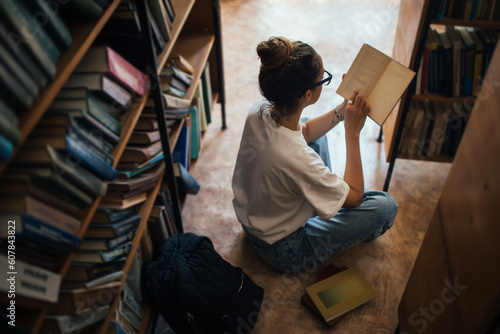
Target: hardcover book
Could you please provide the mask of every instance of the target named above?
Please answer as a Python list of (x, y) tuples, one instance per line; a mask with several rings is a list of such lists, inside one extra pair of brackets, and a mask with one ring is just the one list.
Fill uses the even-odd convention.
[(349, 100), (356, 88), (370, 106), (370, 111), (368, 116), (374, 120), (377, 124), (382, 125), (385, 121), (413, 79), (416, 73), (379, 51), (367, 44), (364, 44), (349, 69), (337, 90), (337, 94)]
[(125, 264), (126, 257), (122, 257), (113, 261), (105, 263), (84, 263), (72, 262), (65, 277), (65, 280), (72, 281), (90, 281), (109, 274), (114, 272), (122, 270)]
[(82, 207), (72, 202), (70, 197), (57, 190), (57, 188), (45, 182), (37, 183), (36, 178), (27, 173), (6, 173), (4, 176), (0, 177), (0, 181), (4, 187), (2, 190), (4, 195), (13, 196), (33, 196), (33, 197), (43, 201), (51, 206), (76, 218), (80, 219), (82, 215), (83, 211)]
[[(56, 149), (71, 154), (72, 157), (81, 161), (82, 165), (89, 169), (96, 175), (107, 180), (113, 180), (116, 175), (116, 170), (98, 154), (98, 152), (85, 145), (80, 138), (70, 135), (66, 135), (62, 137), (45, 137), (31, 138), (25, 142), (25, 147), (42, 147), (49, 145)], [(53, 140), (50, 138), (56, 138)]]
[(111, 250), (120, 245), (132, 240), (135, 234), (135, 228), (126, 233), (126, 234), (113, 238), (85, 238), (82, 240), (80, 250), (87, 250), (104, 251)]
[(56, 209), (37, 199), (30, 196), (11, 196), (7, 197), (0, 197), (0, 211), (8, 211), (23, 212), (61, 229), (71, 234), (78, 235), (80, 230), (81, 224), (80, 220), (77, 219)]
[(102, 134), (103, 138), (113, 144), (117, 144), (120, 140), (120, 136), (112, 131), (86, 110), (71, 108), (72, 109), (50, 110), (47, 111), (38, 124), (40, 126), (68, 126), (73, 124), (71, 119), (73, 119), (86, 125), (94, 133)]
[(92, 223), (101, 223), (106, 224), (116, 222), (123, 219), (127, 217), (136, 214), (139, 209), (138, 205), (133, 207), (121, 210), (110, 209), (98, 208), (93, 216)]
[(376, 293), (361, 274), (357, 268), (351, 267), (312, 285), (306, 287), (306, 292), (322, 316), (323, 320), (328, 323), (333, 321), (337, 318), (354, 309), (366, 303), (376, 297)]
[(147, 76), (130, 63), (124, 58), (112, 49), (109, 47), (104, 47), (96, 46), (89, 49), (76, 68), (74, 73), (87, 72), (99, 72), (106, 73), (117, 80), (121, 84), (130, 91), (140, 96), (144, 95), (147, 81)]
[(88, 326), (106, 318), (110, 310), (110, 305), (105, 305), (78, 315), (69, 315), (65, 314), (59, 315), (47, 315), (43, 323), (42, 332), (47, 333), (53, 333), (70, 334), (83, 329)]
[[(16, 259), (15, 264), (15, 271), (17, 274), (15, 277), (15, 295), (25, 296), (54, 303), (58, 301), (59, 290), (61, 279), (60, 275), (57, 274), (31, 264)], [(4, 269), (0, 277), (0, 291), (6, 292), (11, 290), (10, 286), (13, 282), (8, 279), (11, 277), (8, 272), (9, 264), (8, 258), (5, 254), (0, 254), (0, 267)], [(6, 222), (8, 220), (2, 220)]]
[(115, 248), (111, 250), (93, 251), (95, 250), (80, 250), (74, 255), (73, 261), (77, 262), (94, 263), (100, 263), (109, 262), (116, 259), (120, 257), (126, 256), (130, 251), (131, 245), (131, 241), (124, 244), (120, 245)]
[(18, 166), (44, 167), (51, 168), (62, 176), (66, 177), (83, 190), (94, 196), (103, 196), (107, 190), (107, 184), (102, 180), (88, 170), (77, 164), (77, 161), (71, 156), (62, 154), (50, 146), (28, 148), (30, 147), (23, 147), (16, 156), (13, 165)]
[(59, 298), (56, 304), (52, 304), (49, 310), (49, 313), (54, 314), (70, 314), (77, 315), (98, 308), (98, 307), (111, 304), (119, 293), (121, 288), (121, 282), (113, 282), (87, 289), (61, 289), (60, 291)]
[(141, 218), (141, 216), (135, 214), (114, 223), (108, 224), (90, 224), (86, 232), (86, 238), (112, 238), (120, 236), (127, 233), (131, 230), (136, 228)]
[(132, 94), (105, 74), (101, 73), (73, 73), (68, 79), (64, 85), (63, 89), (66, 88), (72, 88), (85, 87), (88, 89), (101, 93), (109, 99), (118, 103), (122, 106), (127, 107), (131, 104)]
[[(81, 240), (79, 237), (60, 228), (28, 214), (21, 212), (0, 212), (0, 219), (5, 222), (15, 221), (16, 238), (20, 237), (40, 244), (46, 247), (54, 249), (63, 252), (72, 252), (79, 248)], [(0, 235), (7, 235), (7, 224), (0, 224)]]

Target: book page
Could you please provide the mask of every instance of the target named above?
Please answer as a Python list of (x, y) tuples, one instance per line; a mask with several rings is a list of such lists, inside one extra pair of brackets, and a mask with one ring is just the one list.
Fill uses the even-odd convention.
[(337, 93), (348, 100), (356, 89), (359, 90), (359, 94), (363, 96), (367, 96), (376, 84), (377, 81), (380, 77), (391, 60), (390, 58), (367, 44), (364, 44), (356, 57), (337, 90)]
[(382, 125), (413, 78), (415, 73), (386, 55), (370, 46), (365, 43), (358, 54), (341, 84), (336, 93), (348, 100), (351, 96), (353, 91), (357, 89), (370, 105), (370, 113), (367, 115), (380, 125)]
[(381, 77), (380, 77), (378, 82), (367, 97), (367, 101), (370, 105), (370, 111), (369, 115), (374, 121), (380, 125), (382, 125), (414, 77), (415, 73), (394, 60), (393, 59)]

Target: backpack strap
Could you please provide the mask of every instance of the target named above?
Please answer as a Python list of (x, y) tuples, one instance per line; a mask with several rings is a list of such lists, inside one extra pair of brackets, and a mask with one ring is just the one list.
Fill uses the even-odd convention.
[(180, 270), (176, 270), (175, 279), (176, 290), (178, 291), (178, 297), (180, 304), (182, 310), (187, 318), (188, 323), (194, 334), (203, 334), (203, 332), (199, 325), (196, 322), (196, 320), (192, 314), (190, 314), (185, 303), (185, 301), (183, 293), (183, 286), (182, 282), (181, 271)]

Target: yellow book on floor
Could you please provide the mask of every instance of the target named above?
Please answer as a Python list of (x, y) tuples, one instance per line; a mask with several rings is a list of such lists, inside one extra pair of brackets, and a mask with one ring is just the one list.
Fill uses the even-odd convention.
[(330, 323), (334, 320), (357, 307), (366, 303), (376, 297), (376, 293), (361, 274), (357, 268), (351, 267), (339, 273), (306, 287), (306, 292), (322, 316), (326, 323)]

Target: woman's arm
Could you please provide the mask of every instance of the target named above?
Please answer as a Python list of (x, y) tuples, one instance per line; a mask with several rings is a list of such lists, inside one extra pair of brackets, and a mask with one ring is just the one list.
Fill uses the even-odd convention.
[[(320, 138), (340, 122), (338, 118), (335, 114), (335, 108), (328, 112), (315, 118), (309, 120), (304, 123), (302, 127), (302, 132), (307, 144)], [(340, 105), (338, 106), (339, 110), (344, 110), (346, 107), (346, 100)]]
[(359, 142), (359, 138), (360, 132), (365, 123), (370, 107), (362, 97), (356, 91), (350, 99), (354, 103), (347, 106), (345, 114), (346, 159), (346, 163), (344, 175), (344, 180), (350, 187), (349, 193), (343, 205), (343, 207), (349, 208), (358, 206), (363, 201), (364, 187), (364, 181)]

